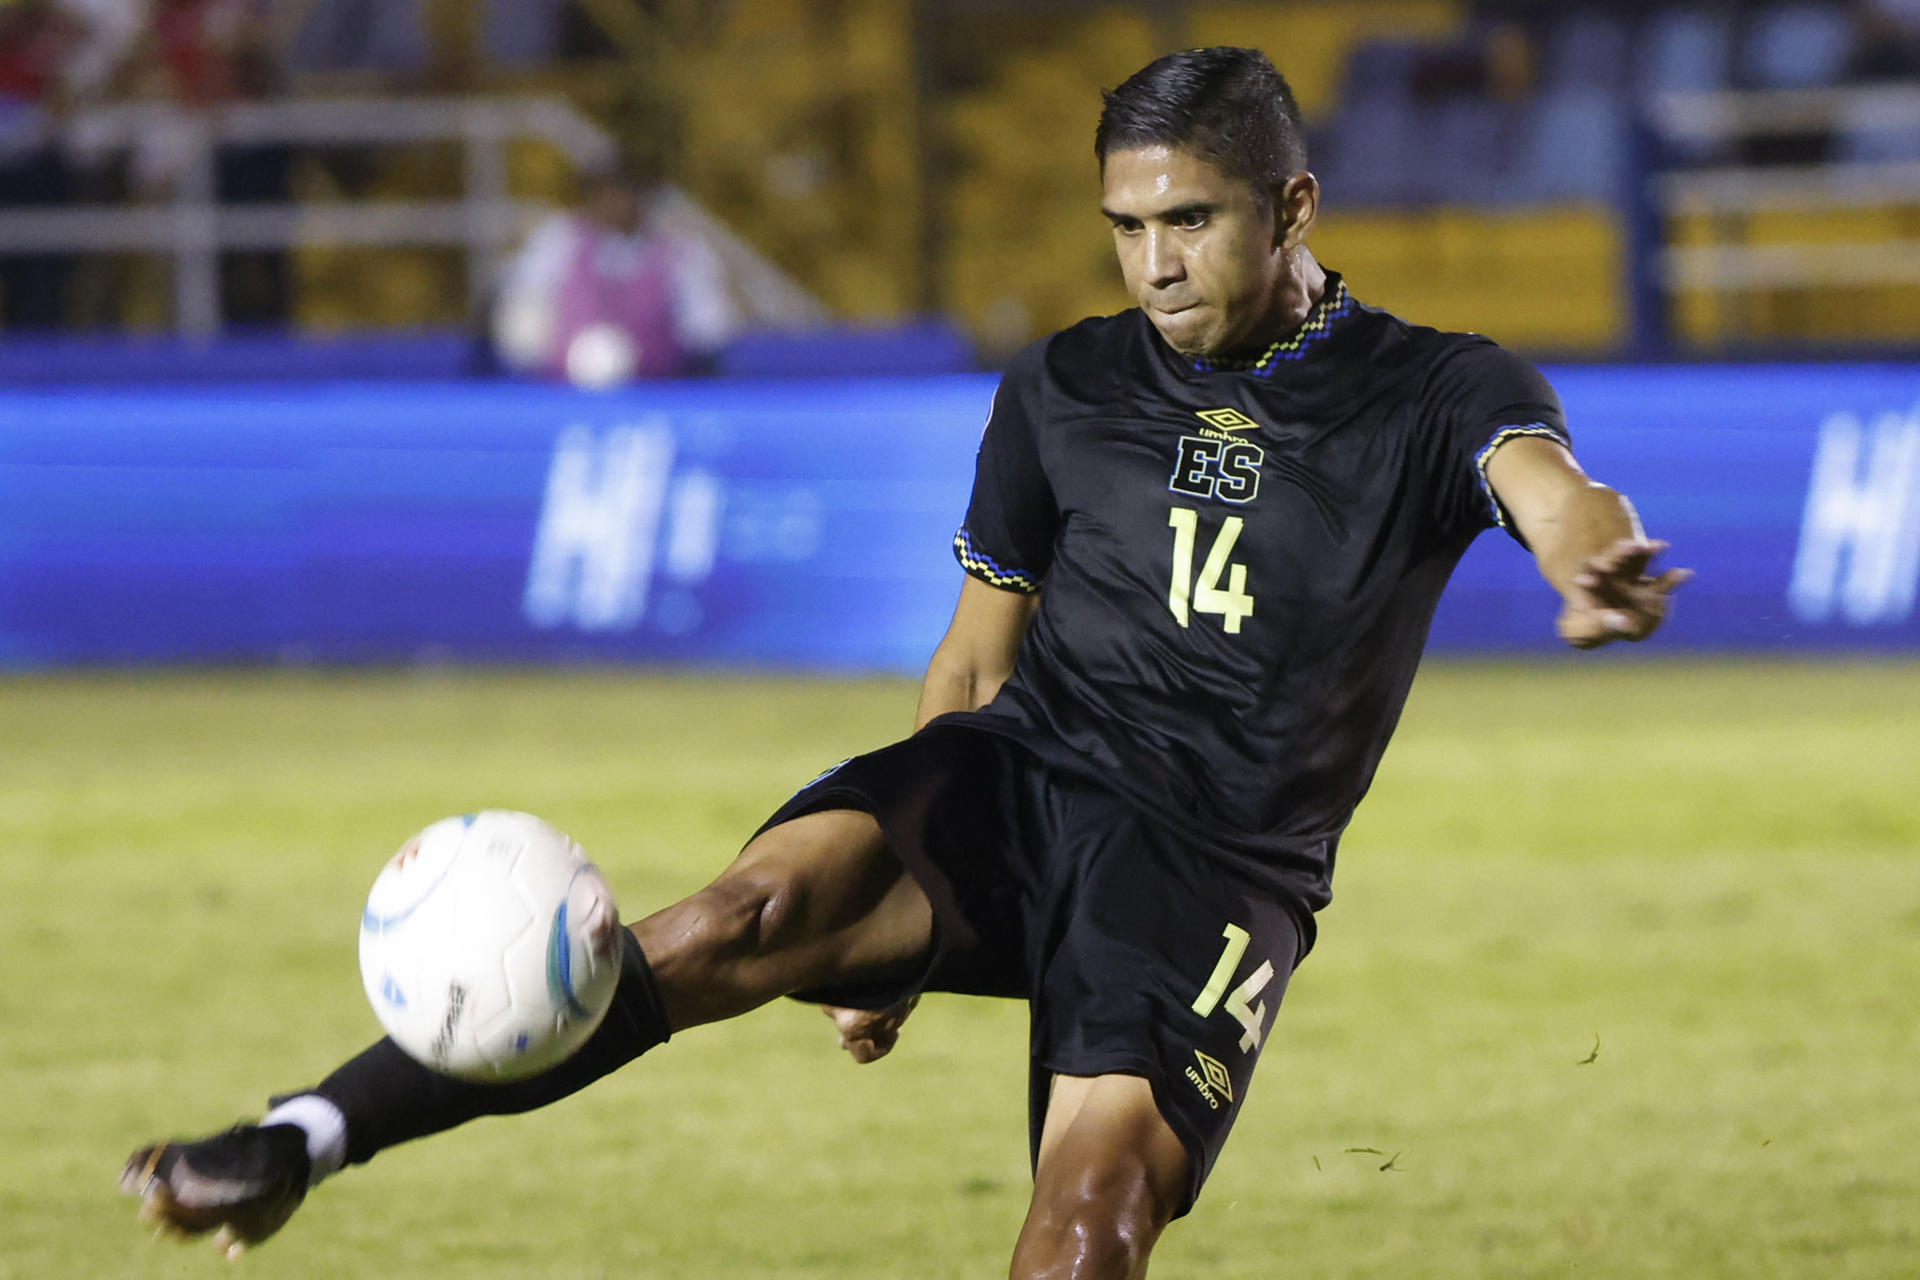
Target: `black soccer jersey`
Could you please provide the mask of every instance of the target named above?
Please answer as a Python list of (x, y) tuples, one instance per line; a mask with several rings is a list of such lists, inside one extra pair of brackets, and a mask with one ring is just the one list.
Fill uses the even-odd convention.
[(1162, 820), (1191, 834), (1198, 855), (1216, 857), (1310, 910), (1328, 902), (1336, 841), (1368, 785), (1402, 708), (1442, 589), (1465, 548), (1482, 529), (1506, 522), (1485, 481), (1486, 458), (1514, 433), (1568, 440), (1559, 399), (1538, 371), (1484, 338), (1417, 327), (1355, 301), (1332, 273), (1323, 298), (1299, 329), (1253, 363), (1231, 367), (1186, 359), (1166, 345), (1140, 310), (1083, 322), (1023, 351), (1001, 381), (979, 452), (974, 492), (954, 548), (967, 572), (995, 586), (1042, 596), (1010, 678), (990, 705), (961, 719), (1021, 741), (1050, 763), (1096, 777)]

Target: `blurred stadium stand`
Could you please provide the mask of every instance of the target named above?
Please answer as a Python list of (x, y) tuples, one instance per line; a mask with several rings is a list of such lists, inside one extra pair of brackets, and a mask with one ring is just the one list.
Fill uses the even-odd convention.
[[(111, 76), (58, 103), (0, 75), (0, 292), (58, 291), (6, 312), (54, 317), (65, 328), (207, 336), (232, 329), (232, 267), (243, 256), (283, 261), (286, 328), (334, 339), (279, 369), (470, 370), (463, 343), (502, 255), (541, 211), (568, 200), (579, 168), (616, 145), (651, 148), (729, 246), (743, 286), (762, 291), (760, 314), (818, 332), (754, 334), (720, 371), (951, 367), (998, 359), (1040, 332), (1125, 305), (1097, 212), (1089, 143), (1100, 91), (1166, 48), (1228, 42), (1269, 48), (1297, 87), (1327, 198), (1316, 245), (1367, 300), (1444, 327), (1477, 329), (1533, 354), (1582, 358), (1909, 351), (1920, 328), (1920, 30), (1907, 0), (1557, 0), (635, 0), (258, 0), (277, 70), (233, 100), (183, 101)], [(288, 149), (280, 197), (232, 191), (223, 167), (237, 151)], [(119, 175), (156, 150), (173, 158), (170, 185), (38, 179), (32, 163)], [(4, 367), (85, 369), (33, 345)], [(127, 349), (126, 367), (165, 372), (157, 339)], [(238, 365), (256, 367), (274, 345), (254, 337)], [(393, 334), (390, 362), (369, 355), (378, 334)]]
[[(1430, 325), (1484, 332), (1547, 363), (1597, 472), (1624, 486), (1701, 573), (1664, 647), (1902, 652), (1920, 646), (1920, 0), (754, 0), (0, 0), (0, 551), (0, 669), (81, 662), (619, 659), (913, 670), (951, 609), (950, 536), (992, 378), (912, 377), (991, 365), (1044, 331), (1126, 306), (1099, 203), (1090, 145), (1102, 91), (1167, 49), (1228, 42), (1270, 49), (1295, 85), (1326, 196), (1313, 247), (1364, 299)], [(671, 180), (675, 213), (699, 222), (747, 312), (760, 320), (709, 363), (714, 375), (597, 394), (496, 380), (481, 324), (509, 252), (613, 156)], [(1526, 560), (1490, 539), (1464, 566), (1433, 635), (1453, 652), (1551, 646), (1546, 589)], [(77, 34), (54, 19), (82, 11), (154, 17)], [(221, 44), (193, 23), (218, 10), (246, 17)]]

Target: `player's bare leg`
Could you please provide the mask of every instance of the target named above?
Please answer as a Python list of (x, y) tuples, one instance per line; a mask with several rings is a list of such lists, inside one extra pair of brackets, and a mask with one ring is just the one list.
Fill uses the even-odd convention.
[(648, 959), (673, 1031), (731, 1017), (790, 993), (850, 980), (912, 979), (932, 943), (932, 909), (925, 894), (888, 850), (876, 820), (862, 811), (832, 810), (803, 816), (762, 833), (709, 887), (631, 926)]
[(1189, 1155), (1154, 1103), (1150, 1085), (1140, 1077), (1114, 1074), (1091, 1077), (1055, 1076), (1043, 1131), (1031, 1205), (1013, 1254), (1011, 1280), (1135, 1280), (1146, 1275), (1150, 1252), (1188, 1193)]
[(348, 1063), (315, 1090), (284, 1102), (259, 1125), (244, 1124), (205, 1139), (156, 1144), (135, 1152), (121, 1174), (122, 1190), (142, 1200), (141, 1218), (163, 1233), (184, 1237), (212, 1234), (221, 1251), (233, 1256), (272, 1235), (300, 1205), (311, 1181), (398, 1143), (448, 1128), (481, 1115), (525, 1111), (565, 1097), (665, 1040), (670, 1032), (733, 1016), (795, 991), (841, 983), (867, 983), (914, 977), (932, 942), (932, 911), (926, 897), (888, 849), (873, 817), (854, 811), (827, 811), (793, 820), (761, 834), (708, 888), (631, 926), (631, 941), (609, 922), (609, 932), (625, 954), (614, 1010), (580, 1052), (545, 1075), (507, 1085), (478, 1085), (438, 1076), (383, 1040)]

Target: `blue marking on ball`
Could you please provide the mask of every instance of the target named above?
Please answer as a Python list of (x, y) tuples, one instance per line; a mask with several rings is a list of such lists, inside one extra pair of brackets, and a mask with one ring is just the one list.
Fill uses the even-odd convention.
[(427, 901), (447, 878), (458, 860), (457, 856), (449, 859), (433, 880), (415, 901), (400, 910), (383, 916), (375, 913), (370, 905), (363, 909), (361, 927), (363, 931), (381, 933), (402, 923)]
[(380, 995), (390, 1004), (399, 1009), (405, 1009), (408, 1005), (403, 991), (391, 974), (383, 975), (379, 990)]
[(577, 1000), (572, 977), (572, 948), (568, 922), (568, 904), (562, 900), (552, 923), (549, 940), (547, 974), (550, 997), (555, 1005), (562, 1005), (576, 1018), (587, 1018), (590, 1012)]

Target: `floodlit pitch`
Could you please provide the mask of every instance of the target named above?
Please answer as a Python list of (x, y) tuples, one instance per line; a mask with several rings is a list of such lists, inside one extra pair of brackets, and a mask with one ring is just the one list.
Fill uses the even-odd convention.
[[(1591, 661), (1429, 668), (1343, 853), (1319, 948), (1297, 977), (1238, 1132), (1196, 1213), (1169, 1233), (1154, 1270), (1172, 1277), (1377, 1276), (1890, 1277), (1920, 1252), (1920, 1099), (1911, 1084), (1920, 1031), (1911, 978), (1920, 968), (1919, 667)], [(158, 1125), (211, 1129), (378, 1036), (356, 979), (356, 926), (367, 881), (399, 839), (437, 815), (493, 804), (551, 815), (591, 848), (630, 913), (700, 885), (787, 792), (846, 754), (898, 736), (912, 714), (910, 685), (562, 673), (434, 672), (415, 674), (264, 673), (12, 678), (0, 686), (0, 972), (1, 1277), (210, 1275), (211, 1254), (153, 1247), (132, 1230), (113, 1182), (127, 1147)], [(866, 1069), (846, 1062), (820, 1014), (790, 1003), (691, 1034), (561, 1106), (398, 1149), (323, 1189), (247, 1270), (256, 1277), (867, 1277), (995, 1275), (1026, 1203), (1024, 1008), (939, 996), (916, 1013), (895, 1056)]]

